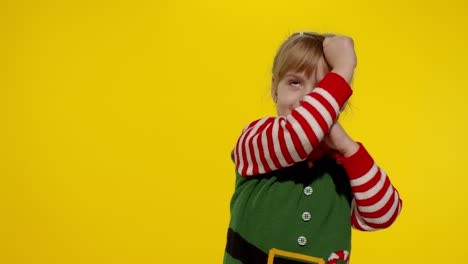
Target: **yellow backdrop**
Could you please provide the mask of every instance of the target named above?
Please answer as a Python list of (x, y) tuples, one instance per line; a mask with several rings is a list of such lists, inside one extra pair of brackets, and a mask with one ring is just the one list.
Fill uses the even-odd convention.
[(467, 201), (467, 117), (468, 5), (461, 0), (373, 1), (217, 1), (211, 0), (185, 1), (79, 1), (2, 1), (1, 15), (0, 130), (0, 263), (10, 264), (141, 263), (221, 263), (229, 217), (229, 203), (234, 185), (234, 169), (229, 154), (243, 126), (251, 120), (276, 113), (269, 97), (270, 67), (278, 45), (292, 32), (306, 30), (351, 35), (354, 39), (358, 57), (351, 108), (342, 118), (344, 126), (355, 139), (363, 142), (379, 164), (387, 171), (403, 200), (403, 212), (390, 229), (373, 233), (353, 232), (352, 263), (464, 263), (466, 259), (468, 228)]

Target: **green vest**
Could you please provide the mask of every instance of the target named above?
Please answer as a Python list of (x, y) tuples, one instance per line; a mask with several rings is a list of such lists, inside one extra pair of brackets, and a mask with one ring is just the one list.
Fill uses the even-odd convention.
[[(306, 160), (289, 167), (266, 174), (243, 178), (236, 170), (236, 183), (230, 206), (231, 213), (226, 250), (224, 258), (224, 264), (256, 264), (269, 263), (275, 254), (273, 263), (327, 263), (333, 253), (341, 251), (351, 252), (351, 204), (352, 194), (349, 180), (343, 168), (333, 160), (325, 157), (314, 162), (314, 167), (308, 168)], [(345, 263), (342, 259), (334, 263)], [(313, 262), (309, 259), (318, 259)], [(295, 260), (290, 262), (286, 260)]]

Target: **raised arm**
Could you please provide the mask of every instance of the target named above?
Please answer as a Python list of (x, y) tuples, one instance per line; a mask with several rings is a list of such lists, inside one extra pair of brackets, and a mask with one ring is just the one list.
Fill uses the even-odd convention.
[(245, 127), (233, 151), (234, 158), (238, 172), (245, 177), (270, 172), (274, 170), (286, 167), (303, 160), (317, 147), (336, 119), (342, 108), (353, 92), (348, 83), (351, 81), (356, 63), (353, 41), (349, 37), (341, 36), (336, 36), (324, 39), (323, 49), (326, 60), (333, 70), (324, 77), (313, 91), (305, 96), (299, 105), (289, 115), (276, 118), (270, 117), (258, 120)]
[(338, 116), (340, 110), (351, 95), (352, 91), (347, 82), (338, 74), (332, 72), (327, 74), (312, 92), (306, 95), (300, 105), (292, 111), (290, 115), (286, 116), (264, 118), (251, 123), (246, 127), (238, 140), (233, 154), (238, 172), (243, 176), (250, 176), (270, 172), (277, 169), (286, 167), (303, 160), (316, 148)]

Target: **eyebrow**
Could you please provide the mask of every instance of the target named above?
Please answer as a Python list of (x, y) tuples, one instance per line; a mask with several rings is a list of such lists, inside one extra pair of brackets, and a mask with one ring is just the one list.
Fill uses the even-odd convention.
[(298, 74), (294, 73), (289, 73), (284, 77), (289, 77), (289, 76), (297, 78), (302, 80), (306, 79), (304, 77)]

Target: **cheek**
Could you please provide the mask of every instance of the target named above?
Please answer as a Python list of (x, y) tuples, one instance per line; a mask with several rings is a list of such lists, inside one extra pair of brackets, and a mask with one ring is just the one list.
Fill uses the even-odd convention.
[(279, 96), (278, 100), (282, 102), (283, 104), (292, 105), (299, 105), (299, 104), (302, 99), (304, 95), (302, 91), (298, 90), (291, 90), (282, 93), (277, 96)]
[(284, 93), (278, 94), (277, 110), (280, 115), (286, 115), (290, 113), (292, 109), (297, 108), (295, 107), (299, 106), (303, 96), (300, 92), (287, 92), (289, 93)]

